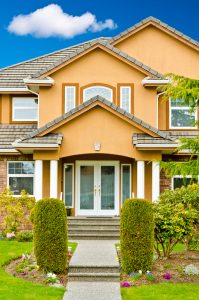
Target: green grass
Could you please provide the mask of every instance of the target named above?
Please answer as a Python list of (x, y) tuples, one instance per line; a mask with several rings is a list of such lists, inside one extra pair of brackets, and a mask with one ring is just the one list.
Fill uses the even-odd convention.
[[(14, 277), (13, 277), (5, 272), (2, 266), (7, 263), (11, 260), (18, 257), (27, 252), (31, 252), (32, 248), (32, 243), (27, 243), (12, 241), (7, 241), (3, 240), (5, 241), (0, 241), (0, 300), (47, 300), (45, 299), (52, 300), (61, 300), (64, 293), (64, 289), (60, 289), (36, 284)], [(69, 243), (69, 246), (72, 246), (73, 252), (77, 245), (76, 243)]]
[(152, 285), (148, 286), (144, 286), (128, 288), (123, 288), (121, 289), (122, 299), (125, 300), (178, 300), (184, 299), (189, 300), (193, 300), (198, 299), (199, 291), (199, 287), (198, 283), (184, 284), (174, 284), (166, 283), (164, 284)]

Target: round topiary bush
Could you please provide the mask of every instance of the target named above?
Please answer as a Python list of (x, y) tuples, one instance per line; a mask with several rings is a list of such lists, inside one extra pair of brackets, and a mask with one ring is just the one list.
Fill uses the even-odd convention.
[(37, 202), (34, 209), (32, 216), (34, 226), (33, 227), (34, 252), (36, 257), (37, 263), (40, 268), (46, 272), (63, 273), (66, 271), (67, 263), (67, 220), (65, 207), (63, 202), (57, 199), (44, 199)]
[(121, 254), (121, 262), (123, 271), (128, 274), (142, 270), (142, 273), (152, 269), (153, 256), (154, 238), (154, 226), (152, 204), (144, 199), (129, 199), (124, 202), (121, 213), (120, 230)]

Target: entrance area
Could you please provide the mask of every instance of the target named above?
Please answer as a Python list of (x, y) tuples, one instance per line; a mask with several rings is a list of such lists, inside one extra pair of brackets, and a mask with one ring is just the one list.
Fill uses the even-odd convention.
[(108, 216), (119, 215), (119, 161), (76, 161), (76, 215), (95, 216)]

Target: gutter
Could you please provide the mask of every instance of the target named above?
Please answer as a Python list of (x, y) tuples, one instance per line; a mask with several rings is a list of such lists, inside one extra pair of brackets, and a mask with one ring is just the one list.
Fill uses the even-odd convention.
[(5, 149), (0, 149), (0, 153), (19, 153), (17, 150), (13, 149), (7, 149), (3, 148)]
[(157, 85), (164, 85), (170, 83), (170, 80), (168, 79), (150, 79), (144, 78), (141, 82), (143, 86), (154, 85), (152, 86)]
[(180, 145), (178, 144), (165, 144), (159, 143), (161, 144), (136, 144), (136, 148), (162, 148), (160, 147), (165, 148), (176, 148)]
[(12, 146), (16, 148), (57, 148), (60, 146), (57, 144), (44, 144), (28, 143), (14, 143), (16, 142), (12, 143)]
[(50, 86), (54, 85), (54, 79), (53, 79), (49, 77), (46, 78), (48, 79), (40, 79), (28, 78), (24, 78), (23, 80), (25, 84), (30, 85), (45, 85)]

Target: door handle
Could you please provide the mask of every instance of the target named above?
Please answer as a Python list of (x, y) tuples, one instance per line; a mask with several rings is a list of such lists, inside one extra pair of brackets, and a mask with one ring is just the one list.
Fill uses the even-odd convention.
[(96, 185), (95, 184), (94, 191), (96, 197), (97, 189)]
[(99, 194), (100, 196), (101, 190), (101, 186), (99, 184), (98, 188)]

